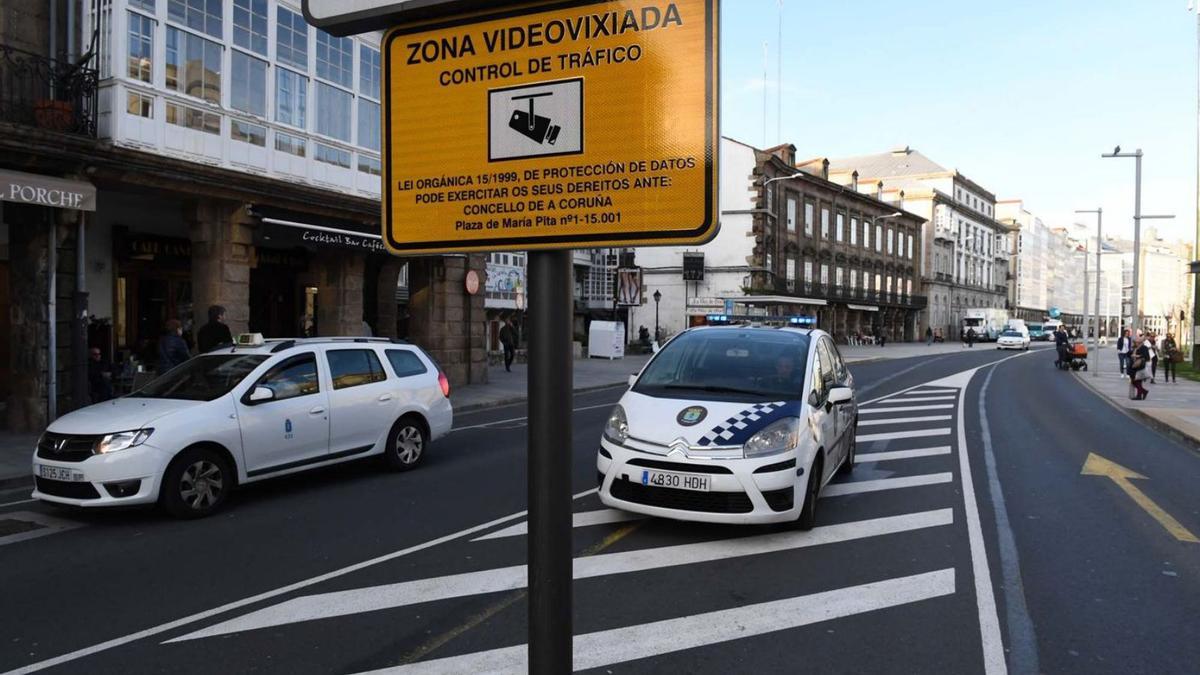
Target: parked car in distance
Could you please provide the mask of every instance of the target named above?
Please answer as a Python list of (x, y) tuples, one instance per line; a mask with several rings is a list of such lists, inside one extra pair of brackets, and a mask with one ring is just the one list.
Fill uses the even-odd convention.
[(1003, 331), (997, 340), (997, 349), (1007, 349), (1028, 350), (1031, 342), (1028, 333), (1011, 329)]
[(33, 459), (34, 497), (49, 502), (88, 507), (157, 503), (177, 517), (202, 517), (219, 509), (235, 486), (368, 456), (381, 456), (392, 469), (407, 470), (417, 466), (431, 442), (449, 432), (453, 417), (447, 378), (434, 361), (418, 347), (389, 339), (337, 338), (266, 340), (257, 334), (238, 336), (237, 345), (197, 356), (158, 377), (130, 395), (77, 410), (56, 420), (40, 437)]

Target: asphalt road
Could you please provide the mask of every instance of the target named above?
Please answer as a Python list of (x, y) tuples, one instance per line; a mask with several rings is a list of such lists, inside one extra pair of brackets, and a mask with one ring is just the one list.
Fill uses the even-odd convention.
[[(1181, 541), (1111, 477), (1081, 474), (1091, 452), (1147, 477), (1129, 482), (1183, 530), (1200, 533), (1200, 455), (1121, 414), (1051, 364), (1051, 352), (1003, 353), (981, 346), (957, 354), (852, 365), (864, 411), (859, 432), (859, 466), (825, 493), (813, 533), (632, 519), (603, 509), (594, 494), (596, 438), (620, 390), (593, 392), (575, 398), (573, 452), (576, 665), (597, 672), (902, 672), (1195, 673), (1200, 656), (1200, 544)], [(216, 518), (177, 522), (149, 510), (84, 512), (25, 502), (24, 492), (0, 493), (0, 672), (35, 666), (53, 673), (224, 673), (478, 672), (517, 666), (525, 636), (525, 419), (522, 405), (459, 416), (454, 433), (434, 446), (420, 470), (393, 475), (366, 461), (245, 488)]]

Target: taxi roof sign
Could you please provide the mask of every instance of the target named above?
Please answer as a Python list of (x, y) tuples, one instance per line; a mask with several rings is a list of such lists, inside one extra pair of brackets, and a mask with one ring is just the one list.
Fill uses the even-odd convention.
[(708, 242), (717, 231), (718, 100), (718, 0), (542, 0), (524, 5), (401, 23), (384, 35), (383, 50), (383, 240), (394, 254), (692, 244)]

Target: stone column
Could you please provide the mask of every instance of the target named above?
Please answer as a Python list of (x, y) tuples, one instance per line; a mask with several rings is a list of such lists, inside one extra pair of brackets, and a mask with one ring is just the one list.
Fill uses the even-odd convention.
[(46, 408), (48, 356), (47, 322), (48, 314), (47, 302), (48, 288), (47, 270), (49, 237), (45, 210), (37, 207), (10, 203), (4, 205), (4, 219), (9, 224), (10, 282), (10, 366), (11, 372), (10, 393), (7, 400), (7, 422), (9, 430), (17, 432), (39, 431), (47, 425)]
[[(453, 257), (409, 259), (410, 302), (410, 336), (413, 342), (425, 349), (437, 360), (454, 386), (487, 382), (488, 378), (484, 333), (486, 317), (482, 287), (485, 264), (483, 255), (471, 255), (467, 257)], [(465, 288), (465, 276), (471, 268), (481, 276), (481, 291), (474, 296), (467, 295)]]
[(339, 252), (321, 255), (313, 259), (313, 270), (317, 272), (317, 327), (318, 335), (326, 337), (338, 336), (355, 337), (363, 335), (363, 278), (366, 259), (360, 254), (352, 252)]
[(249, 274), (253, 250), (253, 222), (243, 205), (231, 202), (206, 200), (191, 206), (188, 213), (189, 233), (192, 244), (192, 295), (196, 330), (206, 322), (208, 306), (220, 305), (226, 308), (226, 322), (234, 335), (247, 331), (249, 319)]

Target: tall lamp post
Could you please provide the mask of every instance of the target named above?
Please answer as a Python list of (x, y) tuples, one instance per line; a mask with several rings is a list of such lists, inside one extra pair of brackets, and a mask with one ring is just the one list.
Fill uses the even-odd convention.
[(1188, 6), (1189, 12), (1195, 10), (1197, 17), (1197, 114), (1197, 174), (1196, 197), (1196, 234), (1193, 247), (1193, 256), (1195, 260), (1190, 263), (1190, 271), (1193, 276), (1193, 291), (1194, 295), (1192, 313), (1193, 333), (1191, 342), (1192, 346), (1192, 360), (1193, 368), (1200, 370), (1200, 8), (1196, 7), (1194, 2), (1189, 1)]
[(1140, 148), (1132, 153), (1122, 153), (1120, 146), (1116, 146), (1112, 153), (1102, 154), (1101, 158), (1132, 158), (1136, 159), (1135, 180), (1134, 225), (1134, 253), (1130, 326), (1132, 334), (1136, 337), (1139, 329), (1139, 308), (1141, 247), (1140, 246), (1141, 221), (1148, 219), (1172, 219), (1175, 215), (1142, 215), (1141, 210), (1142, 161), (1143, 153)]
[[(1075, 210), (1076, 214), (1093, 213), (1097, 215), (1097, 222), (1096, 237), (1097, 241), (1096, 260), (1095, 309), (1095, 342), (1097, 353), (1100, 348), (1100, 335), (1101, 331), (1100, 308), (1101, 278), (1102, 223), (1102, 206), (1095, 209), (1085, 210)], [(1099, 369), (1093, 368), (1092, 377), (1098, 377)], [(1088, 327), (1085, 320), (1084, 333), (1086, 339)], [(1085, 273), (1085, 295), (1087, 280)]]
[(654, 339), (655, 343), (659, 343), (659, 306), (662, 295), (660, 291), (656, 290), (652, 296), (655, 303), (655, 326)]

